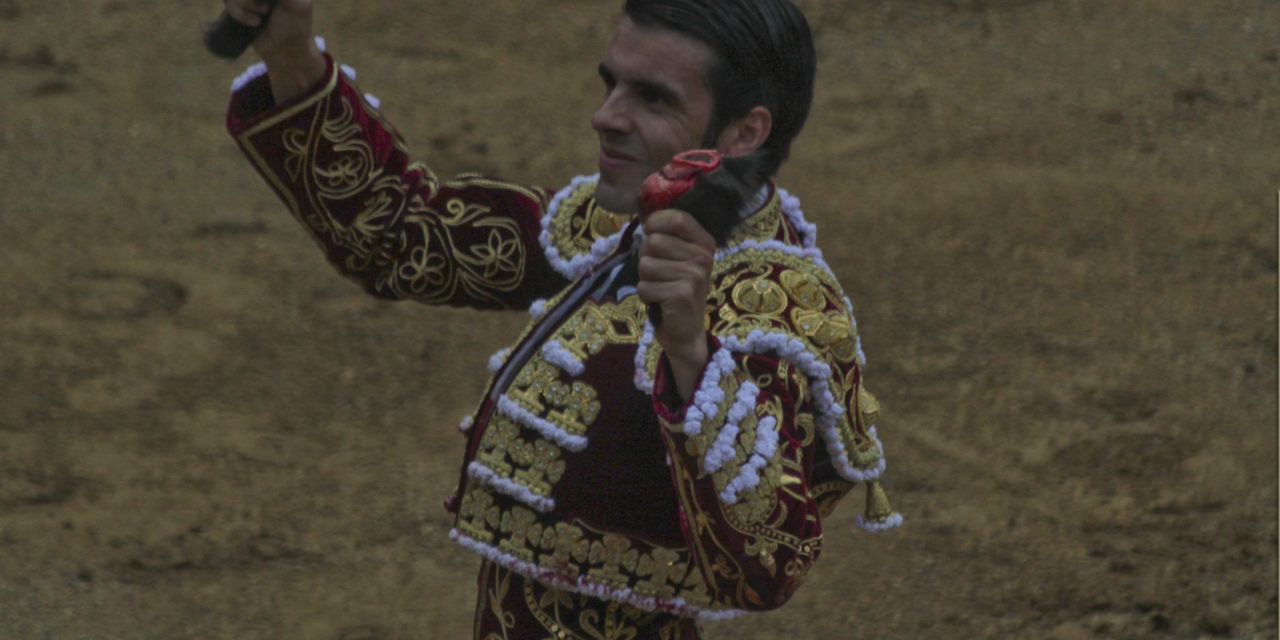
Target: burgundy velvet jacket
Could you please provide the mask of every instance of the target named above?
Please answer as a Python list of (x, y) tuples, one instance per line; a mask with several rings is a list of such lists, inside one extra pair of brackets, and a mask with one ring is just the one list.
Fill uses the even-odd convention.
[(862, 388), (859, 341), (849, 302), (814, 245), (815, 228), (803, 220), (797, 200), (771, 184), (716, 259), (708, 305), (708, 342), (712, 355), (692, 400), (680, 403), (644, 308), (632, 288), (608, 288), (613, 270), (639, 238), (632, 218), (603, 211), (593, 200), (595, 177), (581, 177), (557, 193), (470, 174), (441, 182), (426, 165), (411, 161), (401, 137), (330, 59), (328, 74), (313, 90), (287, 105), (274, 105), (265, 75), (242, 77), (233, 94), (226, 125), (243, 151), (337, 269), (377, 297), (490, 309), (528, 309), (533, 319), (515, 344), (490, 359), (494, 376), (476, 412), (461, 425), (467, 440), (457, 493), (446, 503), (456, 516), (453, 539), (498, 564), (552, 586), (681, 616), (712, 618), (779, 606), (794, 593), (821, 551), (822, 519), (857, 482), (867, 485), (867, 514), (858, 521), (873, 532), (899, 523), (876, 481), (884, 466), (874, 427), (876, 401)]

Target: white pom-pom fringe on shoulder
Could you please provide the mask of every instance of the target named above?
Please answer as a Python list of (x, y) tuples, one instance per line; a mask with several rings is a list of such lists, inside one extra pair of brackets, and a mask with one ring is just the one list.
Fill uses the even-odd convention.
[(778, 192), (782, 211), (800, 236), (801, 244), (807, 248), (813, 248), (816, 244), (817, 228), (815, 224), (809, 222), (805, 219), (801, 210), (799, 199), (779, 187)]
[(726, 247), (717, 251), (714, 258), (716, 263), (742, 252), (753, 251), (778, 251), (811, 262), (828, 273), (834, 282), (835, 276), (823, 257), (821, 250), (815, 247), (798, 247), (775, 239), (763, 240), (748, 239), (734, 245)]

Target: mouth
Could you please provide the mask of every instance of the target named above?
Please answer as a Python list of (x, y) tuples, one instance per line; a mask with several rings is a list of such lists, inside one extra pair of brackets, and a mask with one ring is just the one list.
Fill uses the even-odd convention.
[(632, 156), (619, 150), (616, 148), (602, 145), (600, 149), (599, 160), (600, 168), (604, 171), (620, 169), (624, 166), (635, 162), (636, 159)]

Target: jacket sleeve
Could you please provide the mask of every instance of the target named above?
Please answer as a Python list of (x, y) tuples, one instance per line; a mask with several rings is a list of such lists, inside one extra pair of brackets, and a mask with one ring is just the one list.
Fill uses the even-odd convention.
[(324, 79), (309, 92), (286, 104), (274, 105), (265, 73), (236, 82), (228, 112), (227, 127), (246, 156), (338, 270), (377, 297), (482, 308), (525, 308), (534, 300), (559, 290), (566, 281), (550, 267), (538, 243), (542, 216), (550, 199), (547, 192), (476, 175), (464, 175), (442, 183), (425, 164), (411, 161), (402, 137), (358, 90), (347, 71), (339, 72), (332, 58), (325, 53), (328, 65)]
[[(681, 509), (685, 538), (711, 592), (724, 604), (743, 609), (769, 609), (782, 605), (799, 586), (821, 549), (821, 525), (816, 502), (810, 497), (807, 482), (814, 428), (807, 407), (805, 386), (792, 366), (773, 357), (732, 355), (716, 342), (716, 350), (693, 401), (675, 413), (666, 405), (659, 412)], [(655, 398), (668, 391), (665, 361), (655, 381)]]
[[(770, 609), (781, 605), (795, 593), (821, 551), (822, 519), (858, 480), (873, 481), (883, 468), (874, 434), (866, 427), (856, 349), (856, 332), (839, 291), (802, 270), (757, 263), (727, 270), (713, 287), (708, 337), (710, 357), (691, 399), (678, 399), (664, 355), (655, 368), (653, 395), (681, 509), (684, 536), (711, 592), (722, 604), (745, 609)], [(880, 523), (891, 517), (891, 513), (872, 513)]]

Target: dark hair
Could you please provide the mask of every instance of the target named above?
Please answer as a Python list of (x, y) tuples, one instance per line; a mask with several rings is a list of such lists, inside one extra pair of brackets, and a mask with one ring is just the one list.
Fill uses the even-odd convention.
[(704, 145), (709, 147), (725, 126), (758, 105), (768, 108), (773, 118), (771, 133), (761, 148), (765, 156), (766, 175), (774, 175), (789, 154), (791, 143), (802, 128), (812, 104), (816, 59), (811, 32), (802, 12), (788, 0), (626, 0), (623, 11), (634, 23), (651, 28), (662, 28), (677, 32), (708, 45), (717, 54), (706, 74), (715, 101)]

